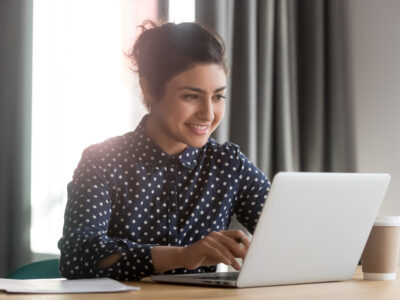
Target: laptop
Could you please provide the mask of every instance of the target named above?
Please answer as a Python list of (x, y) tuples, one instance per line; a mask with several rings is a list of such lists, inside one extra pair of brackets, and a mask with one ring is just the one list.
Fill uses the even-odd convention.
[(353, 276), (390, 181), (390, 174), (328, 173), (289, 172), (280, 172), (275, 176), (267, 199), (261, 214), (240, 272), (226, 272), (191, 274), (153, 275), (152, 279), (158, 282), (221, 286), (237, 288), (349, 280)]

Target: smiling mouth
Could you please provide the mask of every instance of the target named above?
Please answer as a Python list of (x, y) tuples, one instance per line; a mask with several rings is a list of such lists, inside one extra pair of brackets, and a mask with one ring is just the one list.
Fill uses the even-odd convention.
[(192, 124), (188, 124), (190, 127), (196, 129), (201, 130), (205, 130), (210, 126), (208, 125), (200, 125)]
[(187, 124), (189, 123), (185, 124), (190, 128), (192, 132), (198, 135), (204, 136), (202, 135), (207, 135), (211, 126), (211, 124), (206, 125), (196, 124)]

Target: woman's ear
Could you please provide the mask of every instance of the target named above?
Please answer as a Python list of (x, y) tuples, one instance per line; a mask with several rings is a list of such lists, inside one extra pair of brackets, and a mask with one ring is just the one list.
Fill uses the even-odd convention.
[(151, 92), (150, 85), (148, 81), (148, 80), (143, 77), (141, 77), (139, 78), (139, 82), (145, 101), (147, 102), (151, 105), (150, 106), (154, 103), (154, 99), (152, 94)]

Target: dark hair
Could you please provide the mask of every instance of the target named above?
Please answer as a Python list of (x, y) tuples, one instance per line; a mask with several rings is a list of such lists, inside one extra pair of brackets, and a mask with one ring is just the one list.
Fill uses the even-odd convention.
[[(136, 41), (132, 51), (128, 56), (132, 59), (134, 70), (138, 72), (139, 76), (145, 78), (149, 84), (150, 92), (157, 98), (162, 97), (166, 83), (174, 76), (189, 69), (198, 63), (203, 64), (215, 63), (221, 66), (226, 74), (228, 70), (225, 57), (225, 48), (223, 40), (220, 36), (203, 25), (196, 23), (182, 23), (178, 24), (170, 23), (158, 24), (147, 19), (140, 27), (142, 32)], [(146, 105), (149, 109), (149, 103), (144, 99)]]

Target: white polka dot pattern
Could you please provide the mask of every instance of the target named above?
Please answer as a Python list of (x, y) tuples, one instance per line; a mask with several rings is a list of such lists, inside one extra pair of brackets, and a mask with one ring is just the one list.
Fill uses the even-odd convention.
[[(137, 280), (154, 273), (151, 257), (151, 248), (158, 245), (186, 246), (193, 243), (211, 232), (227, 229), (234, 213), (237, 218), (249, 231), (253, 232), (271, 184), (264, 174), (249, 161), (236, 145), (229, 143), (221, 145), (210, 138), (206, 145), (199, 149), (189, 147), (179, 154), (171, 156), (164, 152), (147, 137), (144, 129), (145, 117), (134, 132), (110, 139), (86, 149), (68, 187), (68, 200), (66, 208), (63, 235), (58, 244), (61, 252), (60, 271), (67, 278), (111, 277), (120, 280)], [(98, 262), (112, 253), (121, 253), (123, 258), (109, 268), (98, 269)], [(214, 267), (200, 267), (196, 270), (176, 269), (167, 273), (206, 272), (216, 271)]]

